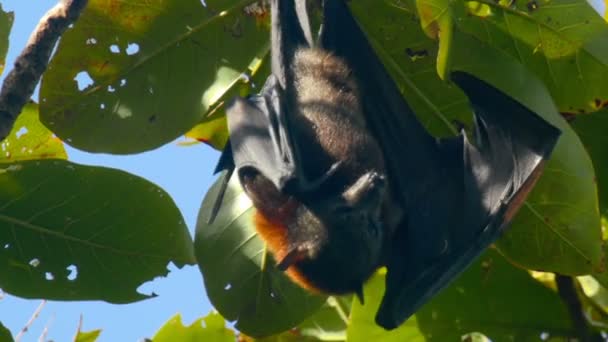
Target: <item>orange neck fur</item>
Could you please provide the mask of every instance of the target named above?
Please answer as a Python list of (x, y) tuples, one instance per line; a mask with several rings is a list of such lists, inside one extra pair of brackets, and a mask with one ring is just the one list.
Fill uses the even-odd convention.
[[(283, 260), (287, 255), (290, 249), (288, 237), (287, 225), (276, 220), (272, 220), (263, 215), (259, 210), (256, 210), (253, 220), (257, 231), (261, 238), (265, 241), (275, 260)], [(290, 266), (285, 272), (290, 279), (301, 287), (314, 293), (320, 293), (320, 290), (315, 286), (298, 270), (297, 266)]]

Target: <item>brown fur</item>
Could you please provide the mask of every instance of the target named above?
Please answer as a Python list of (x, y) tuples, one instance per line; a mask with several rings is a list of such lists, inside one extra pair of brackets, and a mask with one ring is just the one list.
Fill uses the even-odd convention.
[(358, 86), (350, 70), (342, 60), (322, 50), (305, 48), (296, 52), (292, 67), (295, 83), (292, 108), (287, 108), (290, 116), (290, 129), (301, 157), (304, 174), (312, 180), (322, 176), (336, 163), (340, 163), (336, 173), (323, 182), (319, 189), (303, 197), (281, 193), (269, 180), (259, 174), (246, 174), (240, 178), (257, 211), (254, 220), (258, 233), (264, 240), (277, 262), (288, 260), (286, 273), (295, 283), (314, 292), (344, 293), (360, 291), (364, 281), (380, 266), (384, 234), (380, 220), (389, 197), (384, 178), (385, 167), (381, 149), (367, 129), (361, 106)]
[(369, 170), (384, 171), (384, 162), (381, 149), (367, 130), (361, 106), (359, 90), (351, 71), (341, 59), (323, 50), (311, 48), (298, 50), (295, 56), (293, 69), (297, 90), (297, 103), (301, 119), (307, 119), (313, 131), (312, 136), (332, 161), (344, 161), (346, 174), (351, 175), (355, 178)]

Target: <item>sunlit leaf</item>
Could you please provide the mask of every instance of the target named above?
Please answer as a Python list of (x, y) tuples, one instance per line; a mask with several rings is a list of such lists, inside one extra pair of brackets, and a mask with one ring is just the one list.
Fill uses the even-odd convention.
[(181, 315), (177, 314), (163, 325), (151, 341), (156, 342), (172, 342), (176, 341), (183, 342), (197, 342), (201, 341), (218, 342), (235, 342), (235, 332), (226, 327), (225, 321), (223, 317), (217, 313), (211, 313), (205, 317), (195, 320), (190, 326), (185, 326), (182, 322)]
[[(481, 0), (476, 1), (417, 0), (423, 24), (441, 27), (441, 39), (445, 38), (444, 31), (457, 32), (468, 35), (472, 39), (467, 48), (484, 53), (482, 46), (487, 45), (511, 56), (521, 63), (543, 80), (561, 111), (576, 114), (595, 111), (608, 104), (608, 79), (602, 76), (608, 73), (608, 25), (596, 12), (586, 0), (561, 0), (539, 1), (534, 0), (506, 1)], [(500, 71), (501, 64), (493, 60), (496, 71)], [(471, 11), (474, 7), (482, 10)], [(440, 60), (445, 59), (440, 53)], [(450, 54), (446, 49), (443, 53)], [(486, 56), (491, 63), (490, 56)]]
[(209, 1), (206, 8), (200, 0), (165, 1), (161, 0), (144, 0), (122, 1), (91, 0), (76, 24), (65, 33), (42, 81), (41, 94), (41, 120), (67, 143), (87, 151), (118, 153), (132, 153), (153, 149), (183, 134), (203, 119), (205, 115), (241, 77), (257, 57), (269, 37), (265, 17), (267, 12), (255, 12), (245, 8), (252, 0), (223, 0)]
[(223, 149), (228, 139), (228, 131), (226, 117), (224, 116), (218, 116), (212, 120), (206, 121), (197, 125), (185, 134), (186, 137), (208, 144), (219, 150)]
[(88, 331), (86, 332), (82, 331), (78, 331), (78, 332), (74, 340), (74, 342), (96, 342), (99, 337), (102, 331), (101, 329), (97, 329), (97, 330)]
[(0, 163), (37, 159), (67, 159), (67, 155), (63, 143), (57, 138), (39, 121), (38, 110), (38, 105), (34, 103), (28, 103), (24, 107), (17, 119), (12, 130), (5, 140), (0, 143)]
[(510, 264), (495, 251), (489, 250), (451, 285), (440, 293), (400, 327), (392, 331), (388, 332), (374, 325), (374, 316), (384, 290), (384, 277), (381, 273), (372, 279), (365, 289), (366, 303), (364, 307), (356, 303), (353, 306), (347, 341), (460, 341), (462, 336), (476, 332), (484, 335), (493, 341), (537, 341), (542, 332), (550, 336), (573, 336), (573, 329), (570, 322), (570, 317), (565, 305), (557, 294), (536, 281), (524, 270), (519, 269)]

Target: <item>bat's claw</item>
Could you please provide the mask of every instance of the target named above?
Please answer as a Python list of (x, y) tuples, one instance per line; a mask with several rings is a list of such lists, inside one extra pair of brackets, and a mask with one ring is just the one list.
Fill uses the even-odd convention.
[(361, 176), (357, 181), (344, 192), (343, 197), (351, 206), (356, 206), (364, 204), (368, 202), (371, 204), (380, 202), (386, 186), (386, 180), (385, 176), (375, 171), (370, 171)]

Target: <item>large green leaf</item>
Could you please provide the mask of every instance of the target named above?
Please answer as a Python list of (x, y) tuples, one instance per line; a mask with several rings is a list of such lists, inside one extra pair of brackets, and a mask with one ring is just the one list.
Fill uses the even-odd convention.
[(14, 12), (5, 12), (0, 3), (0, 73), (1, 75), (5, 67), (5, 60), (9, 45), (9, 35), (13, 24), (14, 18)]
[(324, 302), (324, 298), (312, 295), (291, 282), (285, 275), (274, 267), (275, 263), (267, 251), (264, 243), (257, 235), (252, 219), (254, 210), (250, 201), (239, 185), (237, 177), (233, 177), (226, 192), (222, 206), (214, 223), (209, 225), (207, 221), (219, 190), (219, 181), (208, 191), (202, 204), (199, 214), (195, 239), (195, 250), (198, 262), (204, 277), (205, 285), (210, 301), (224, 317), (231, 321), (236, 320), (236, 328), (248, 335), (256, 337), (272, 335), (293, 328), (319, 309)]
[(417, 0), (418, 6), (427, 31), (440, 31), (443, 39), (446, 32), (458, 32), (468, 35), (483, 44), (467, 46), (483, 53), (483, 46), (487, 45), (497, 49), (517, 59), (543, 80), (561, 111), (575, 114), (595, 111), (608, 104), (608, 79), (602, 76), (608, 73), (608, 25), (585, 0), (556, 0), (542, 1), (530, 0), (502, 1), (487, 0), (471, 1)]
[(164, 324), (156, 334), (152, 340), (154, 342), (171, 342), (175, 341), (184, 342), (197, 342), (201, 341), (218, 342), (235, 342), (235, 332), (226, 327), (224, 318), (217, 313), (211, 313), (205, 317), (200, 318), (188, 326), (184, 326), (182, 322), (181, 315), (177, 314)]
[(5, 140), (0, 143), (0, 162), (16, 162), (25, 160), (40, 159), (67, 159), (67, 157), (63, 143), (50, 132), (39, 120), (38, 105), (34, 103), (28, 103), (24, 107), (17, 119), (12, 130)]
[(320, 309), (296, 327), (282, 333), (262, 338), (252, 338), (241, 335), (243, 342), (337, 342), (346, 341), (346, 331), (349, 320), (348, 318), (353, 296), (344, 296), (338, 297), (330, 296)]
[(375, 317), (385, 290), (385, 281), (386, 269), (382, 268), (366, 284), (364, 289), (365, 297), (365, 306), (358, 303), (354, 303), (351, 308), (349, 325), (347, 331), (347, 342), (354, 342), (376, 341), (393, 342), (407, 341), (418, 342), (425, 341), (424, 335), (418, 329), (415, 316), (409, 319), (398, 328), (391, 331), (387, 331), (375, 324)]
[(608, 110), (604, 110), (593, 114), (577, 116), (570, 124), (581, 140), (592, 159), (596, 178), (599, 200), (600, 212), (604, 217), (608, 217), (608, 155), (607, 151), (608, 145)]
[[(608, 153), (605, 152), (608, 145), (608, 136), (606, 132), (608, 129), (608, 110), (603, 110), (596, 113), (578, 116), (571, 122), (571, 126), (581, 139), (587, 151), (590, 155), (592, 159), (596, 178), (592, 180), (596, 182), (599, 196), (599, 211), (605, 221), (608, 216)], [(594, 274), (604, 287), (608, 287), (608, 271), (605, 267)], [(608, 249), (608, 246), (604, 246), (605, 253)]]
[(351, 320), (348, 332), (348, 341), (461, 341), (461, 336), (474, 332), (481, 332), (495, 342), (506, 341), (538, 341), (542, 332), (552, 336), (571, 336), (573, 331), (567, 309), (557, 294), (531, 278), (527, 272), (513, 266), (493, 250), (489, 250), (451, 285), (440, 293), (400, 327), (393, 331), (387, 332), (373, 324), (373, 319), (384, 289), (384, 277), (380, 275), (372, 279), (365, 289), (367, 304), (363, 307), (357, 303), (353, 305)]
[(132, 302), (150, 297), (135, 291), (142, 283), (167, 274), (167, 263), (172, 262), (179, 266), (193, 262), (192, 242), (181, 214), (169, 196), (161, 189), (144, 179), (113, 169), (84, 166), (61, 160), (40, 160), (0, 165), (0, 288), (19, 297), (67, 300), (97, 299), (115, 303)]
[[(223, 0), (207, 1), (207, 8), (198, 0), (137, 0), (123, 1), (91, 0), (76, 25), (65, 33), (42, 81), (41, 96), (42, 121), (67, 143), (87, 151), (118, 153), (133, 153), (155, 148), (183, 134), (202, 119), (204, 115), (241, 77), (258, 55), (268, 37), (263, 13), (243, 9), (251, 0)], [(85, 87), (77, 84), (88, 77), (93, 83)]]

